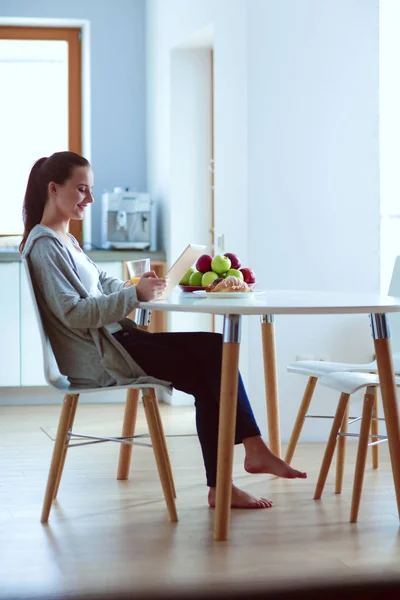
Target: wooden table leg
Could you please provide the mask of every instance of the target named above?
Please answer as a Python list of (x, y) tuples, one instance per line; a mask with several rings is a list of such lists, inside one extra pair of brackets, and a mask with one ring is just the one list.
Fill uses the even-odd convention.
[(238, 375), (241, 315), (225, 315), (224, 320), (223, 341), (222, 370), (219, 419), (218, 448), (215, 520), (214, 531), (214, 540), (221, 541), (228, 539), (231, 507), (232, 473), (236, 418), (237, 405)]
[(381, 392), (384, 415), (386, 424), (391, 463), (399, 515), (400, 517), (400, 426), (396, 387), (394, 370), (391, 349), (389, 329), (386, 314), (372, 314), (371, 320), (378, 370)]
[(281, 457), (280, 424), (279, 411), (279, 404), (276, 357), (274, 315), (263, 315), (261, 328), (262, 330), (262, 338), (264, 370), (268, 430), (269, 446), (271, 451), (279, 457)]

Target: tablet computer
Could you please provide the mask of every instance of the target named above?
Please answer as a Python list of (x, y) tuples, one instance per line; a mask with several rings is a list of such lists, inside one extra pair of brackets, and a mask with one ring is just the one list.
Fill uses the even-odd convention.
[(166, 277), (169, 281), (161, 299), (166, 299), (178, 284), (189, 269), (206, 250), (206, 246), (200, 245), (189, 244), (184, 250), (168, 271)]

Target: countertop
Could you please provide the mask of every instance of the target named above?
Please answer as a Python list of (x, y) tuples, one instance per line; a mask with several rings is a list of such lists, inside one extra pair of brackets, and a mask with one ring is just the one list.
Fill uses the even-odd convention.
[[(108, 261), (127, 261), (140, 259), (149, 256), (152, 262), (166, 262), (165, 251), (159, 251), (153, 252), (137, 250), (91, 250), (89, 251), (85, 251), (88, 256), (95, 262)], [(17, 248), (0, 248), (0, 262), (21, 262), (21, 257)]]

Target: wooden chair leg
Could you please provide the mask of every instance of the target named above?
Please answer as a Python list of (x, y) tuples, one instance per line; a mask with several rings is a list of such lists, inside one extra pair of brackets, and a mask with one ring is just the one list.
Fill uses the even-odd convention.
[[(372, 412), (371, 429), (371, 435), (379, 435), (378, 406), (378, 387), (374, 387), (374, 400)], [(378, 469), (379, 465), (379, 445), (375, 445), (371, 447), (372, 455), (372, 469)], [(377, 441), (377, 438), (372, 438), (372, 441)]]
[(349, 410), (350, 404), (348, 401), (346, 408), (343, 418), (342, 424), (340, 429), (339, 437), (337, 443), (337, 453), (336, 472), (335, 493), (339, 495), (342, 491), (343, 478), (346, 453), (346, 448), (347, 440), (346, 436), (340, 434), (343, 433), (347, 433), (348, 429)]
[[(134, 435), (136, 423), (140, 390), (135, 388), (129, 388), (127, 393), (122, 431), (122, 437), (130, 437)], [(132, 445), (122, 443), (120, 446), (119, 458), (117, 474), (117, 480), (128, 480), (132, 453)]]
[(142, 392), (143, 403), (147, 422), (153, 447), (155, 457), (158, 471), (171, 522), (177, 522), (178, 518), (176, 510), (175, 501), (168, 474), (167, 460), (166, 459), (159, 429), (157, 421), (156, 412), (154, 409), (154, 404), (151, 392), (149, 389), (144, 389)]
[(54, 446), (53, 452), (47, 484), (42, 512), (41, 522), (46, 523), (48, 519), (61, 466), (62, 466), (65, 448), (71, 419), (71, 414), (76, 410), (76, 406), (79, 396), (67, 394), (64, 398)]
[(267, 317), (263, 317), (261, 326), (264, 370), (268, 432), (268, 444), (270, 449), (276, 456), (281, 457), (280, 419), (279, 412), (278, 379), (277, 376), (277, 366), (275, 336), (275, 325), (273, 319), (271, 320)]
[(166, 460), (167, 466), (168, 476), (171, 488), (174, 498), (176, 498), (176, 491), (172, 468), (170, 459), (164, 430), (157, 397), (155, 390), (151, 388), (150, 392), (152, 396), (154, 409), (157, 423), (162, 444), (163, 448), (163, 452)]
[(349, 394), (342, 393), (338, 405), (334, 419), (323, 459), (316, 487), (314, 495), (314, 499), (317, 500), (321, 498), (334, 453), (338, 434), (346, 411), (350, 396)]
[[(53, 501), (57, 497), (60, 484), (64, 468), (66, 458), (68, 449), (68, 442), (64, 448), (60, 465), (57, 477), (55, 489), (54, 488)], [(70, 417), (68, 425), (68, 433), (72, 429), (75, 417), (77, 407), (79, 398), (79, 394), (74, 396), (75, 399), (71, 410)]]
[(291, 462), (303, 427), (305, 418), (311, 402), (318, 379), (317, 377), (309, 377), (303, 396), (293, 429), (286, 452), (285, 460), (289, 465)]
[(374, 406), (375, 397), (374, 388), (368, 386), (364, 399), (363, 409), (357, 455), (354, 478), (352, 500), (350, 518), (350, 522), (353, 523), (357, 521), (361, 497), (366, 461), (367, 457), (369, 437), (371, 426), (372, 413)]

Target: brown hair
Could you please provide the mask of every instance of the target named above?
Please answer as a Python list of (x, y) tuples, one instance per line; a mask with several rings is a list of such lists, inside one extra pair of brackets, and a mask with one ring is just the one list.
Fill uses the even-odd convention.
[(48, 184), (52, 181), (59, 184), (63, 184), (70, 178), (75, 167), (89, 167), (90, 163), (83, 157), (73, 152), (67, 151), (54, 153), (48, 158), (44, 157), (37, 160), (33, 166), (29, 175), (27, 186), (24, 198), (22, 214), (23, 214), (24, 230), (23, 237), (19, 247), (20, 252), (22, 252), (29, 234), (32, 229), (41, 221), (47, 199), (48, 189)]

